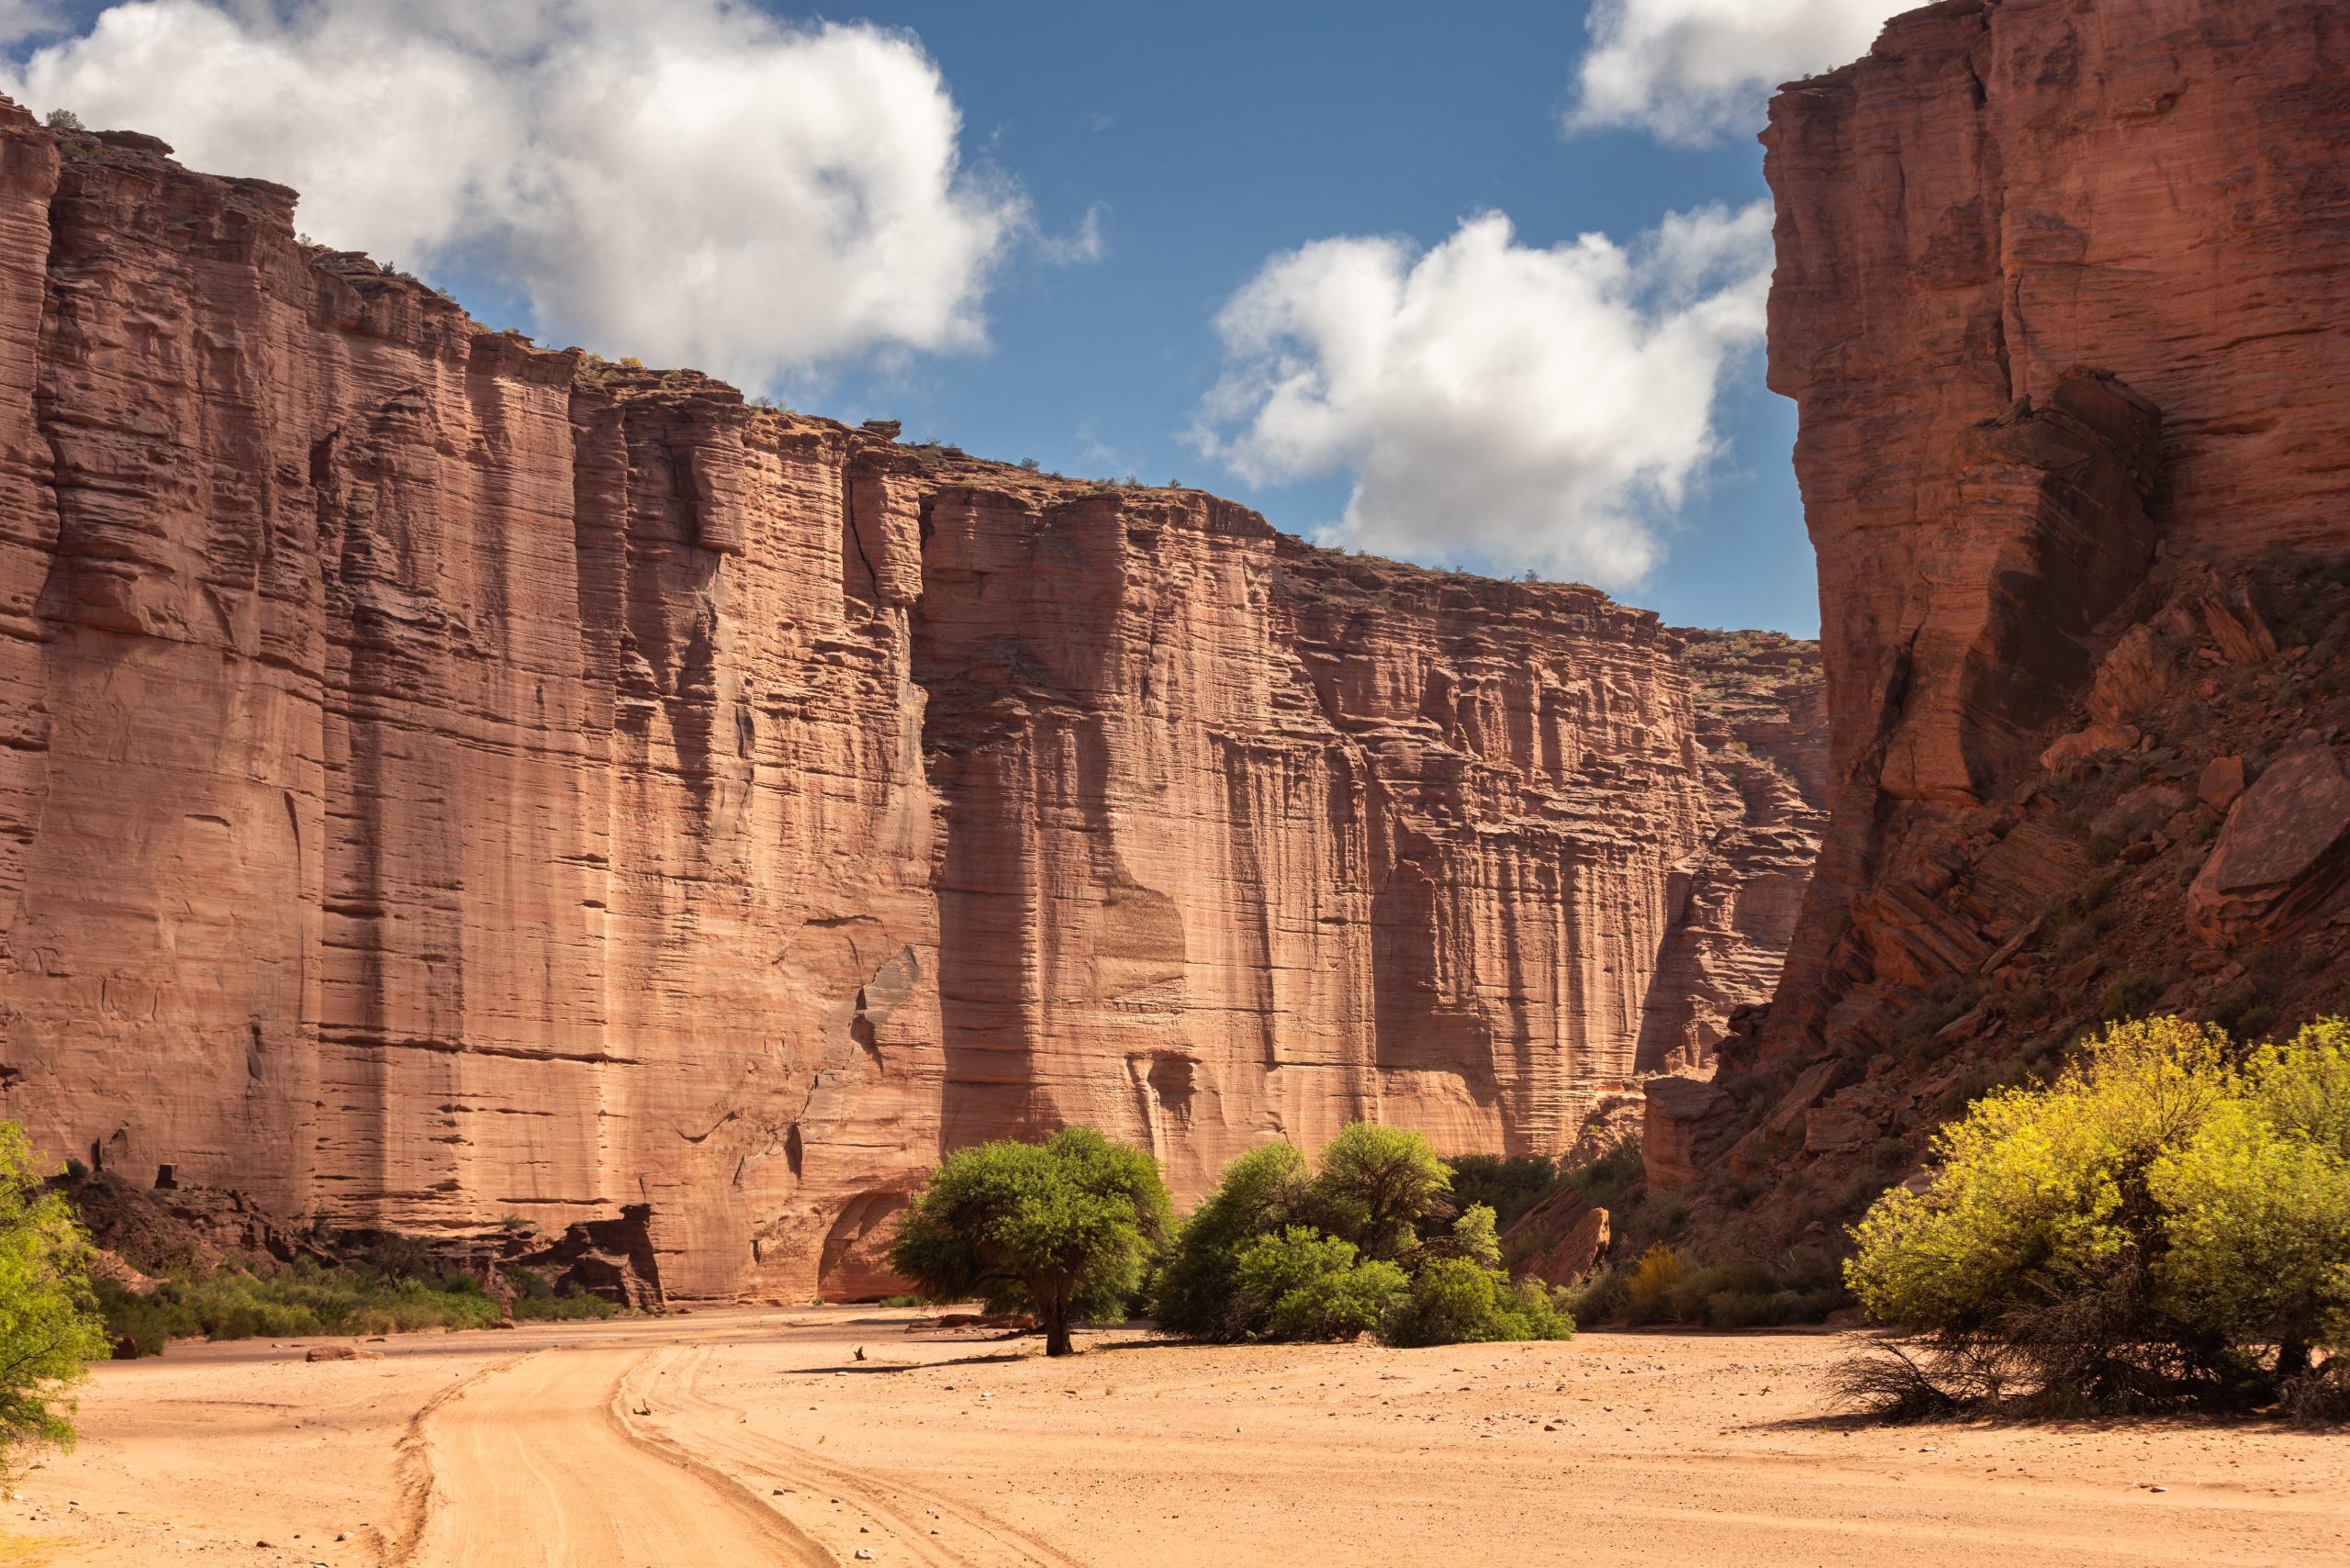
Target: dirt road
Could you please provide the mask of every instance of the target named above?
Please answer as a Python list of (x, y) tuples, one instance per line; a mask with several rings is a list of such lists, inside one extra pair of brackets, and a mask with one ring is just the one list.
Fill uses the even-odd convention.
[(1125, 1333), (1089, 1337), (1084, 1356), (1048, 1362), (1032, 1342), (907, 1330), (908, 1314), (826, 1307), (392, 1338), (377, 1361), (306, 1363), (301, 1342), (185, 1347), (160, 1360), (101, 1367), (83, 1398), (84, 1445), (28, 1475), (0, 1514), (0, 1563), (58, 1567), (184, 1562), (274, 1568), (449, 1568), (460, 1564), (909, 1568), (1248, 1568), (1269, 1562), (1339, 1560), (1360, 1568), (1456, 1568), (1464, 1562), (1657, 1567), (1731, 1561), (1745, 1568), (2330, 1564), (2350, 1562), (2350, 1446), (2341, 1437), (2251, 1422), (2138, 1421), (1869, 1427), (1831, 1418), (1820, 1378), (1843, 1347), (1810, 1335), (1588, 1334), (1564, 1344), (1394, 1351), (1369, 1347), (1176, 1347)]
[(422, 1539), (407, 1556), (435, 1568), (634, 1568), (670, 1562), (737, 1564), (744, 1568), (823, 1568), (833, 1557), (723, 1475), (632, 1431), (622, 1385), (647, 1353), (626, 1350), (543, 1350), (478, 1376), (428, 1415), (421, 1427), (431, 1488)]

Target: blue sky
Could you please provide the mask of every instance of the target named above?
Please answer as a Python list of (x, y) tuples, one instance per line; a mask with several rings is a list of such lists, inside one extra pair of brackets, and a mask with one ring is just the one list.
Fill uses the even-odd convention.
[(779, 28), (722, 0), (152, 0), (39, 12), (0, 0), (0, 25), (18, 23), (10, 92), (34, 106), (164, 135), (196, 166), (285, 179), (322, 239), (388, 254), (453, 292), (487, 322), (655, 363), (695, 362), (817, 413), (902, 420), (907, 434), (1073, 474), (1181, 480), (1246, 500), (1281, 528), (1441, 566), (1590, 578), (1678, 623), (1817, 631), (1814, 572), (1789, 463), (1794, 410), (1762, 387), (1758, 302), (1767, 252), (1757, 129), (1770, 82), (1846, 60), (1890, 6), (1873, 0), (1595, 0), (1555, 4), (1310, 0), (868, 4), (825, 15), (766, 4)]
[[(994, 298), (993, 353), (977, 363), (928, 359), (903, 377), (846, 379), (834, 397), (852, 418), (891, 416), (981, 454), (1030, 456), (1067, 472), (1182, 478), (1247, 501), (1284, 530), (1310, 533), (1343, 510), (1346, 478), (1255, 487), (1203, 460), (1182, 438), (1221, 364), (1214, 315), (1270, 254), (1327, 235), (1401, 233), (1429, 246), (1481, 208), (1506, 211), (1525, 243), (1547, 246), (1591, 230), (1628, 237), (1672, 209), (1763, 196), (1760, 148), (1747, 139), (1703, 149), (1672, 148), (1636, 129), (1561, 134), (1586, 7), (1458, 0), (1449, 6), (1294, 0), (1276, 4), (1091, 5), (1054, 2), (997, 8), (942, 4), (872, 5), (859, 14), (914, 30), (939, 62), (964, 108), (971, 143), (1025, 183), (1046, 230), (1071, 228), (1101, 202), (1104, 257), (1091, 267), (1021, 266)], [(1628, 598), (1684, 624), (1768, 626), (1809, 636), (1817, 631), (1816, 582), (1790, 465), (1793, 406), (1762, 387), (1761, 354), (1748, 353), (1726, 387), (1720, 414), (1728, 457), (1685, 507), (1664, 565)], [(1467, 559), (1470, 567), (1515, 572), (1523, 562)]]

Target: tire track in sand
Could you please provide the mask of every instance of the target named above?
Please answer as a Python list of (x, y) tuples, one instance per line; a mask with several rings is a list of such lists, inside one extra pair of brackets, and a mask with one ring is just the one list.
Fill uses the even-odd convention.
[(923, 1568), (1087, 1568), (1083, 1561), (971, 1504), (890, 1477), (887, 1481), (819, 1460), (811, 1450), (750, 1428), (741, 1409), (711, 1400), (699, 1391), (698, 1380), (711, 1353), (708, 1347), (678, 1348), (648, 1357), (623, 1384), (622, 1409), (643, 1408), (675, 1426), (658, 1438), (666, 1448), (704, 1456), (734, 1474), (787, 1481), (803, 1492), (814, 1486), (853, 1506), (891, 1547), (890, 1561), (917, 1562)]
[(420, 1415), (431, 1482), (426, 1519), (409, 1561), (420, 1568), (666, 1568), (672, 1564), (724, 1564), (731, 1568), (832, 1568), (834, 1556), (717, 1469), (631, 1428), (620, 1405), (621, 1385), (646, 1355), (642, 1351), (549, 1350), (485, 1372)]

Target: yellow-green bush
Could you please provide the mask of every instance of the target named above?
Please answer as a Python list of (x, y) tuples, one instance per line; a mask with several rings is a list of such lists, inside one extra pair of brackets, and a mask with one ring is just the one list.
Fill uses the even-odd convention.
[(2350, 1350), (2350, 1026), (2333, 1019), (2246, 1056), (2218, 1027), (2158, 1017), (2115, 1025), (2051, 1086), (1994, 1092), (1937, 1138), (1938, 1172), (1925, 1192), (1889, 1191), (1858, 1225), (1847, 1282), (1872, 1317), (1919, 1332), (1925, 1376), (1945, 1378), (1953, 1398), (2028, 1392), (2052, 1401), (2107, 1407), (2259, 1402), (2330, 1354), (2335, 1380)]
[(88, 1279), (90, 1242), (62, 1196), (43, 1191), (45, 1172), (17, 1124), (0, 1121), (0, 1479), (8, 1475), (25, 1450), (47, 1444), (69, 1448), (75, 1437), (67, 1386), (83, 1377), (84, 1362), (106, 1356), (107, 1346)]

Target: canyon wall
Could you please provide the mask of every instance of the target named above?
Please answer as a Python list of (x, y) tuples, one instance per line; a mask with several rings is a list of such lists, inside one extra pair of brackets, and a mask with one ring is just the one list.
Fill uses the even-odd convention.
[(0, 1106), (45, 1145), (129, 1178), (238, 1187), (284, 1215), (426, 1232), (642, 1217), (672, 1297), (879, 1290), (889, 1220), (945, 1148), (1082, 1120), (1153, 1148), (1185, 1197), (1240, 1150), (1278, 1135), (1313, 1146), (1360, 1115), (1422, 1127), (1448, 1149), (1563, 1149), (1595, 1096), (1661, 1061), (1695, 1059), (1773, 978), (1818, 824), (1818, 675), (1804, 648), (1755, 640), (1707, 650), (1585, 588), (1492, 582), (1315, 551), (1203, 493), (1070, 482), (762, 407), (689, 372), (648, 372), (484, 331), (429, 287), (293, 238), (294, 192), (181, 170), (151, 138), (48, 131), (9, 106), (0, 127)]
[(1726, 1083), (1651, 1097), (1651, 1176), (1670, 1186), (1712, 1172), (1717, 1221), (1736, 1229), (1751, 1183), (1805, 1170), (1817, 1238), (1830, 1191), (1863, 1201), (1919, 1156), (1925, 1132), (1989, 1085), (2047, 1070), (2106, 1017), (2173, 1010), (2255, 1034), (2349, 1002), (2350, 790), (2336, 787), (2350, 731), (2350, 331), (2339, 316), (2350, 273), (2350, 14), (2325, 0), (1948, 0), (1892, 20), (1867, 59), (1781, 90), (1763, 140), (1777, 209), (1769, 378), (1801, 411), (1796, 462), (1819, 566), (1830, 740), (1830, 829), (1774, 1003), (1722, 1047)]

